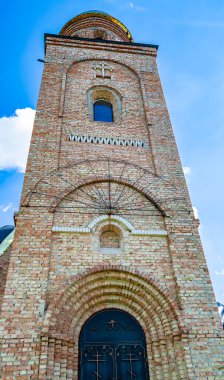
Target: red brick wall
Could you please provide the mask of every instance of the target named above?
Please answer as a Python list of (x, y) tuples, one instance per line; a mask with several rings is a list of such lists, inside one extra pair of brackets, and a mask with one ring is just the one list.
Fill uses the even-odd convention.
[(4, 295), (5, 287), (7, 278), (8, 270), (9, 263), (11, 254), (11, 246), (9, 246), (5, 252), (0, 256), (0, 311), (1, 313), (1, 308)]

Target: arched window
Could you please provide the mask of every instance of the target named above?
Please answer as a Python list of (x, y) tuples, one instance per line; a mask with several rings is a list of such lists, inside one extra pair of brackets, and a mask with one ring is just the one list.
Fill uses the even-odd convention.
[(120, 230), (117, 226), (110, 224), (111, 225), (106, 225), (102, 228), (100, 236), (100, 253), (114, 253), (114, 254), (123, 252), (122, 251), (122, 234)]
[(108, 122), (119, 123), (121, 116), (122, 111), (121, 96), (117, 91), (109, 87), (105, 86), (94, 86), (87, 91), (87, 100), (89, 115), (91, 121), (97, 121)]
[(79, 380), (89, 380), (104, 379), (125, 380), (132, 379), (149, 380), (149, 372), (147, 362), (146, 341), (144, 331), (136, 319), (127, 312), (117, 309), (105, 309), (94, 314), (84, 325), (81, 331), (79, 342)]
[(113, 122), (113, 108), (112, 104), (108, 101), (104, 100), (96, 100), (93, 106), (94, 116), (94, 121), (111, 122)]

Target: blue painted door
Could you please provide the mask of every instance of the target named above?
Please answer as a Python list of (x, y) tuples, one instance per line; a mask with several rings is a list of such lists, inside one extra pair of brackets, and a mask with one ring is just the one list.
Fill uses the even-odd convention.
[(123, 311), (116, 309), (106, 309), (94, 314), (84, 325), (80, 335), (79, 348), (79, 380), (149, 380), (149, 375), (146, 351), (145, 336), (142, 328), (136, 320), (129, 314)]

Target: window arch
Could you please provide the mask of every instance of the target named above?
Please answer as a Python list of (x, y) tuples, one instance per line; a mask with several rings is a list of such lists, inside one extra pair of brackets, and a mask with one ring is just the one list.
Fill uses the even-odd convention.
[(100, 100), (96, 100), (93, 105), (93, 119), (94, 121), (113, 122), (113, 108), (112, 104), (108, 101), (103, 99), (98, 99)]
[[(91, 121), (114, 122), (120, 122), (122, 108), (121, 101), (121, 97), (116, 90), (109, 87), (103, 86), (95, 86), (88, 90), (87, 95), (87, 101), (89, 112), (89, 116)], [(101, 113), (101, 117), (98, 121), (98, 114)], [(103, 118), (102, 113), (107, 116)], [(104, 119), (107, 117), (107, 120)]]
[(116, 226), (112, 224), (106, 224), (101, 228), (99, 239), (100, 237), (100, 253), (121, 253), (122, 251), (122, 234), (120, 229)]

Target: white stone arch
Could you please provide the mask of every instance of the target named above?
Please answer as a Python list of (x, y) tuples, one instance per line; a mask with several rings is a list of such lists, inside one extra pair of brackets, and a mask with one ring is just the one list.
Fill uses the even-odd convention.
[(121, 227), (125, 228), (129, 231), (132, 232), (134, 229), (133, 225), (126, 219), (120, 216), (116, 215), (109, 216), (107, 215), (102, 215), (95, 218), (89, 223), (87, 227), (91, 230), (89, 231), (95, 231), (97, 227), (100, 223), (110, 222), (114, 222), (118, 223)]

